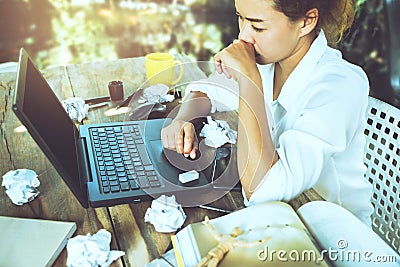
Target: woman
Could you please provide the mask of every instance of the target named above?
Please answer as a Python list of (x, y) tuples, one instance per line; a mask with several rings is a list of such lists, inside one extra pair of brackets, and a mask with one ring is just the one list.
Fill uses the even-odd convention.
[(312, 187), (327, 200), (344, 206), (365, 223), (369, 225), (372, 208), (370, 203), (371, 187), (364, 179), (363, 151), (365, 139), (363, 135), (365, 112), (369, 87), (368, 80), (362, 69), (342, 59), (340, 52), (327, 45), (337, 43), (354, 20), (354, 3), (350, 0), (235, 0), (239, 24), (239, 39), (215, 55), (215, 65), (218, 73), (237, 82), (237, 98), (216, 86), (201, 83), (190, 85), (190, 91), (171, 125), (162, 130), (163, 146), (193, 158), (198, 150), (194, 134), (194, 127), (189, 121), (193, 118), (224, 109), (222, 103), (230, 107), (237, 107), (239, 119), (237, 147), (238, 153), (238, 168), (242, 185), (245, 204), (250, 205), (266, 201), (277, 200), (288, 201), (304, 191)]

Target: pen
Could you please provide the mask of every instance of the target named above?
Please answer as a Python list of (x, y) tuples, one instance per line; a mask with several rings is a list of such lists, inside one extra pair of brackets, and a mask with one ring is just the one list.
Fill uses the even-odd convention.
[(134, 101), (137, 101), (143, 93), (143, 89), (139, 87), (139, 88), (124, 100), (119, 103), (118, 104), (115, 108), (116, 110), (118, 109), (130, 101), (131, 101), (132, 98), (135, 97)]
[(199, 205), (198, 207), (211, 210), (217, 211), (225, 213), (230, 213), (233, 211), (221, 209), (210, 206), (204, 205)]
[(138, 88), (138, 90), (134, 92), (130, 95), (127, 98), (116, 105), (115, 110), (116, 110), (129, 102), (136, 93), (137, 92), (140, 90)]
[(89, 109), (94, 109), (96, 108), (108, 106), (108, 103), (107, 102), (103, 102), (101, 103), (100, 103), (89, 105)]
[(110, 97), (108, 96), (101, 96), (103, 97), (98, 97), (87, 99), (85, 101), (86, 104), (97, 104), (106, 102), (110, 101)]

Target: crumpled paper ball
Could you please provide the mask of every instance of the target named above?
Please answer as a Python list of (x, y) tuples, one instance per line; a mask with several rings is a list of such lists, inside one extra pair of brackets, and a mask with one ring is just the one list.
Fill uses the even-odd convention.
[(205, 137), (205, 145), (212, 147), (217, 148), (227, 143), (235, 144), (237, 140), (237, 132), (234, 130), (232, 130), (227, 122), (222, 120), (213, 120), (210, 115), (207, 118), (207, 124), (204, 125), (200, 133), (200, 137)]
[(2, 186), (4, 186), (6, 190), (6, 193), (10, 198), (13, 203), (17, 205), (23, 205), (23, 204), (33, 200), (40, 192), (36, 187), (40, 186), (40, 181), (38, 180), (37, 175), (33, 170), (25, 169), (19, 169), (10, 171), (3, 175)]
[(168, 94), (169, 88), (169, 87), (163, 84), (157, 84), (144, 89), (143, 94), (138, 101), (140, 103), (145, 103), (147, 102), (152, 103), (171, 102), (176, 98), (172, 95)]
[(75, 121), (81, 122), (87, 116), (89, 109), (89, 105), (85, 104), (85, 100), (81, 97), (70, 97), (60, 103), (62, 104), (62, 105), (72, 120), (77, 120)]
[(107, 267), (114, 261), (126, 253), (122, 251), (112, 250), (110, 252), (111, 235), (108, 231), (104, 229), (100, 229), (95, 235), (88, 234), (85, 236), (83, 235), (79, 235), (75, 237), (68, 240), (67, 247), (67, 267)]
[(152, 201), (151, 207), (147, 209), (144, 220), (151, 223), (154, 227), (157, 232), (169, 233), (175, 231), (180, 228), (183, 224), (186, 218), (186, 216), (180, 204), (177, 203), (174, 195), (170, 197), (163, 195), (158, 198)]

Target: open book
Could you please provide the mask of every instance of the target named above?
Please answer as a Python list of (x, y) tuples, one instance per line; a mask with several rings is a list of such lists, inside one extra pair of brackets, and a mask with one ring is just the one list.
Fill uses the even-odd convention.
[[(393, 250), (369, 228), (348, 211), (333, 203), (322, 201), (316, 201), (305, 204), (296, 212), (288, 204), (281, 202), (270, 202), (252, 206), (206, 222), (200, 222), (189, 225), (172, 237), (172, 241), (178, 266), (192, 267), (202, 261), (208, 262), (214, 259), (208, 252), (222, 253), (217, 248), (227, 251), (219, 262), (218, 266), (346, 266), (375, 266), (378, 260), (377, 256), (384, 255), (388, 257), (383, 266), (398, 266), (399, 255)], [(236, 226), (241, 229), (238, 234), (232, 235)]]

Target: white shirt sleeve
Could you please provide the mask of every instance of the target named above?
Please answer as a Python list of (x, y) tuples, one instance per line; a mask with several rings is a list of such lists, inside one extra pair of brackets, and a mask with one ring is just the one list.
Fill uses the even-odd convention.
[(224, 74), (220, 74), (216, 73), (205, 79), (199, 81), (193, 82), (186, 87), (185, 94), (185, 98), (192, 91), (199, 91), (205, 93), (209, 97), (212, 106), (211, 113), (229, 111), (238, 109), (239, 94), (239, 90), (238, 85), (235, 80), (231, 79), (227, 79)]

